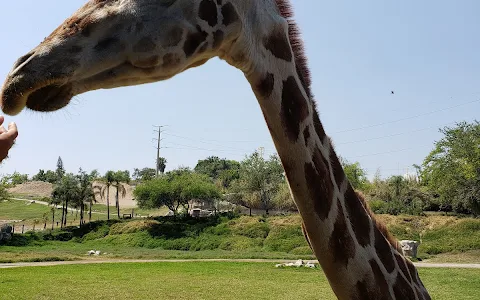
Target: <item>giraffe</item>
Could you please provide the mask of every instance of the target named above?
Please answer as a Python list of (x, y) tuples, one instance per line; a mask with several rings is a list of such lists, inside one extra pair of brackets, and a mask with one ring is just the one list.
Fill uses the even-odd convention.
[(300, 32), (294, 20), (289, 0), (90, 0), (70, 17), (30, 52), (16, 61), (1, 90), (0, 103), (3, 113), (16, 115), (26, 108), (36, 111), (47, 112), (62, 109), (75, 96), (89, 91), (144, 84), (168, 79), (190, 68), (200, 66), (213, 57), (218, 57), (243, 72), (257, 99), (285, 171), (291, 193), (302, 219), (302, 227), (305, 236), (338, 299), (431, 299), (413, 263), (403, 256), (398, 243), (376, 219), (363, 198), (355, 192), (345, 175), (331, 140), (324, 131), (310, 86), (311, 81)]

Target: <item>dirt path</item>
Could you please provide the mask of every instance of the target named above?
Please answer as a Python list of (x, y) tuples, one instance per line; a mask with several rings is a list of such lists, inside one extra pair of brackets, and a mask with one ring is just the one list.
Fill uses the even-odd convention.
[[(34, 262), (8, 263), (0, 264), (0, 269), (8, 268), (27, 267), (53, 266), (64, 265), (94, 264), (119, 263), (156, 263), (160, 262), (171, 263), (200, 262), (241, 262), (266, 263), (264, 262), (273, 263), (281, 263), (294, 262), (294, 260), (256, 259), (174, 259), (152, 260), (124, 259), (116, 259), (114, 260), (90, 260), (68, 261), (44, 262)], [(415, 266), (422, 268), (459, 268), (480, 269), (480, 264), (466, 264), (444, 263), (441, 264), (437, 263), (415, 263)], [(315, 260), (305, 260), (304, 262), (319, 263)]]

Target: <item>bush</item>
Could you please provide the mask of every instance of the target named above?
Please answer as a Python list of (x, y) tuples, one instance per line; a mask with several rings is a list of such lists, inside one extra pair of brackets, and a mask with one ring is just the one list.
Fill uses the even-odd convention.
[(110, 229), (106, 224), (100, 227), (99, 227), (83, 236), (83, 241), (94, 240), (103, 238), (109, 234)]
[(224, 250), (233, 251), (237, 251), (246, 250), (254, 248), (258, 248), (262, 247), (263, 243), (263, 239), (261, 238), (250, 238), (243, 236), (233, 236), (235, 237), (230, 237), (223, 240), (219, 246), (220, 249)]
[(311, 255), (309, 256), (315, 255), (309, 246), (302, 246), (300, 247), (295, 248), (289, 252), (292, 254), (299, 255)]
[(298, 247), (307, 246), (308, 248), (308, 244), (301, 230), (300, 224), (296, 226), (290, 225), (285, 225), (281, 226), (273, 227), (264, 242), (264, 248), (271, 251), (280, 252), (289, 252)]

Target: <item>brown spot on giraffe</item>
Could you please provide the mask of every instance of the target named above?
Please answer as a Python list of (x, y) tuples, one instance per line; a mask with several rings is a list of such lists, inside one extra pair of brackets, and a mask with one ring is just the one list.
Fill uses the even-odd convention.
[(160, 58), (158, 55), (154, 55), (147, 58), (136, 61), (133, 64), (134, 66), (142, 68), (150, 68), (159, 65)]
[[(376, 291), (377, 297), (372, 299), (390, 299), (389, 295), (390, 295), (389, 287), (384, 275), (376, 261), (372, 259), (369, 262), (372, 272), (375, 284), (376, 284)], [(374, 294), (372, 291), (370, 295)]]
[(345, 174), (342, 166), (336, 154), (332, 144), (330, 142), (330, 160), (332, 165), (332, 169), (336, 184), (339, 190), (345, 178)]
[(101, 40), (93, 47), (97, 51), (104, 51), (109, 50), (107, 51), (111, 54), (117, 52), (119, 52), (125, 49), (125, 44), (122, 44), (118, 38), (113, 37), (109, 37)]
[(235, 22), (239, 20), (239, 18), (238, 14), (233, 5), (229, 2), (228, 1), (221, 9), (221, 13), (223, 17), (223, 25), (228, 26)]
[(219, 30), (218, 30), (213, 33), (213, 49), (218, 49), (221, 45), (224, 39), (224, 35), (223, 31)]
[(199, 7), (199, 11), (198, 13), (200, 18), (208, 23), (210, 27), (215, 27), (213, 26), (217, 25), (218, 19), (217, 6), (213, 0), (202, 0), (200, 3)]
[(150, 52), (156, 49), (156, 45), (152, 39), (152, 38), (146, 36), (142, 38), (133, 46), (133, 51), (137, 53), (141, 53)]
[(258, 84), (255, 86), (255, 90), (259, 95), (261, 98), (265, 99), (271, 96), (272, 93), (274, 88), (274, 75), (271, 73), (267, 73), (264, 78), (260, 80)]
[(187, 36), (183, 49), (187, 58), (191, 57), (202, 43), (206, 40), (208, 34), (205, 32), (197, 25), (197, 28), (196, 26), (197, 31), (193, 32), (190, 32)]
[(167, 69), (172, 68), (179, 65), (181, 61), (181, 58), (179, 54), (177, 53), (168, 53), (163, 56), (163, 67)]
[(358, 201), (357, 195), (350, 184), (349, 184), (347, 189), (344, 195), (345, 203), (346, 210), (350, 220), (356, 239), (360, 246), (364, 247), (370, 244), (370, 232), (371, 228), (369, 220), (369, 217), (360, 201)]
[(396, 281), (393, 286), (393, 289), (396, 299), (416, 299), (415, 295), (415, 291), (414, 291), (412, 286), (406, 281), (404, 277), (399, 274), (396, 277)]
[(355, 284), (356, 293), (352, 296), (352, 300), (369, 300), (370, 298), (370, 294), (368, 290), (367, 283), (366, 285), (365, 280), (361, 280), (363, 281), (358, 281), (356, 285)]
[(305, 177), (310, 197), (314, 200), (314, 210), (321, 220), (325, 220), (328, 216), (332, 206), (333, 196), (333, 185), (326, 174), (327, 174), (328, 170), (321, 157), (321, 153), (317, 148), (312, 159), (314, 163), (305, 163)]
[(297, 83), (296, 79), (292, 75), (283, 82), (282, 92), (281, 111), (281, 117), (285, 132), (290, 141), (293, 142), (297, 141), (300, 133), (300, 127), (301, 123), (307, 118), (308, 114), (308, 109), (307, 102), (302, 93)]
[(288, 62), (292, 62), (292, 50), (290, 46), (289, 42), (285, 33), (281, 27), (276, 27), (268, 37), (263, 42), (266, 49), (270, 51), (276, 58), (281, 59)]
[(308, 145), (308, 141), (310, 137), (309, 125), (308, 127), (307, 125), (303, 132), (304, 142), (307, 147)]
[(172, 47), (176, 46), (181, 42), (183, 34), (183, 29), (179, 27), (174, 27), (168, 32), (167, 37), (167, 39), (161, 44), (165, 47)]
[(342, 264), (347, 268), (349, 259), (355, 258), (355, 243), (348, 229), (345, 216), (343, 209), (339, 200), (337, 200), (337, 206), (338, 214), (335, 222), (333, 231), (331, 234), (329, 241), (329, 249), (333, 257), (334, 262)]
[(373, 228), (374, 231), (375, 245), (374, 245), (378, 256), (380, 260), (384, 266), (387, 271), (387, 272), (391, 273), (395, 268), (395, 264), (390, 244), (389, 244), (384, 236), (379, 229), (375, 226)]

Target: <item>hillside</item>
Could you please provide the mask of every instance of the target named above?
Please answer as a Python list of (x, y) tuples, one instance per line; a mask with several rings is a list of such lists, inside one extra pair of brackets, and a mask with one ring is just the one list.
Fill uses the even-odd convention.
[[(24, 259), (53, 259), (57, 260), (85, 258), (86, 252), (92, 249), (98, 249), (108, 254), (102, 254), (102, 258), (286, 258), (290, 259), (297, 258), (312, 259), (313, 255), (301, 232), (299, 215), (268, 217), (269, 218), (227, 215), (199, 219), (176, 217), (166, 217), (145, 219), (100, 221), (87, 224), (83, 228), (73, 227), (59, 230), (31, 233), (17, 237), (9, 243), (10, 247), (3, 246), (8, 253), (3, 259), (7, 261), (16, 261)], [(419, 249), (419, 258), (428, 259), (447, 254), (457, 261), (462, 259), (454, 256), (464, 254), (468, 257), (470, 262), (480, 262), (480, 219), (434, 216), (424, 217), (402, 216), (393, 217), (381, 215), (391, 232), (399, 239), (409, 239), (420, 240), (420, 233), (422, 243)]]
[[(9, 192), (14, 195), (32, 198), (37, 198), (50, 197), (53, 190), (53, 184), (45, 182), (37, 181), (33, 181), (17, 185), (14, 187), (8, 189), (8, 193)], [(125, 183), (124, 186), (126, 189), (126, 195), (124, 198), (120, 198), (120, 206), (123, 208), (133, 208), (137, 206), (134, 200), (133, 191), (134, 187)], [(110, 201), (114, 204), (115, 194), (116, 191), (114, 187), (109, 188)], [(102, 199), (97, 193), (96, 199), (99, 204), (106, 204), (106, 199)], [(102, 187), (105, 185), (100, 182), (94, 181), (93, 184)]]

